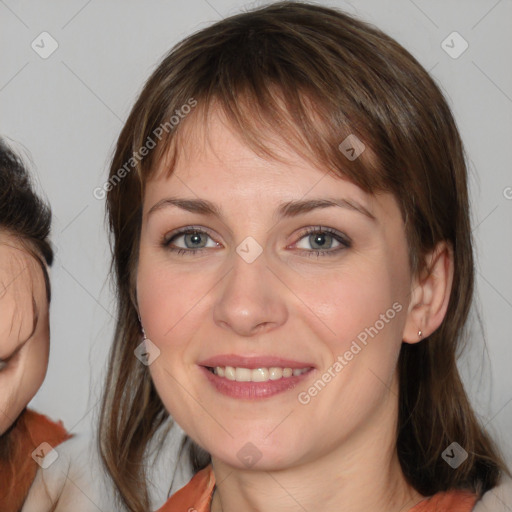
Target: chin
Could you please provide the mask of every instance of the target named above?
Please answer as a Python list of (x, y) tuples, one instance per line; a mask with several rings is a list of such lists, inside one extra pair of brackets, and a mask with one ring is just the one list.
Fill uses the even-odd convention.
[(232, 443), (220, 452), (212, 453), (212, 459), (237, 469), (242, 470), (275, 471), (291, 467), (299, 463), (297, 459), (297, 454), (294, 454), (292, 448), (281, 444), (277, 446), (273, 445), (264, 446), (256, 440), (243, 443)]

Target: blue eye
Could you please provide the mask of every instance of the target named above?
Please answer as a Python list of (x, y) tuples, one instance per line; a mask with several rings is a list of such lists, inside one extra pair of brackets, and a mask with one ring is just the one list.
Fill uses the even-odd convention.
[[(303, 239), (311, 248), (297, 247), (304, 253), (308, 256), (324, 256), (337, 254), (338, 252), (351, 246), (351, 241), (347, 237), (336, 231), (329, 228), (319, 227), (308, 228), (301, 236), (298, 242), (294, 243), (296, 247)], [(221, 244), (215, 242), (207, 232), (199, 228), (191, 227), (187, 227), (173, 234), (169, 237), (165, 237), (162, 243), (163, 247), (179, 255), (193, 255), (206, 249), (219, 247)]]
[(308, 255), (306, 256), (330, 256), (336, 254), (340, 251), (351, 246), (351, 243), (349, 239), (336, 231), (329, 228), (325, 228), (321, 227), (308, 228), (305, 233), (303, 233), (299, 241), (294, 245), (297, 246), (303, 240), (314, 250), (309, 250), (308, 248), (298, 247)]
[[(173, 235), (173, 236), (163, 241), (163, 246), (170, 250), (175, 252), (180, 255), (186, 254), (191, 255), (195, 254), (199, 251), (208, 247), (218, 247), (219, 243), (212, 241), (213, 245), (207, 245), (207, 238), (211, 238), (206, 232), (200, 229), (192, 228), (186, 228)], [(185, 246), (172, 247), (172, 245), (176, 244), (176, 241), (181, 239)]]

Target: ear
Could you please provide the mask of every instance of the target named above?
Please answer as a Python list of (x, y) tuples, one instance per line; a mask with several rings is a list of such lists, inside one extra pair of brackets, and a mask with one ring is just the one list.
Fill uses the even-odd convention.
[(438, 243), (434, 249), (425, 256), (425, 266), (421, 275), (416, 275), (411, 284), (411, 300), (409, 304), (407, 317), (402, 338), (405, 343), (416, 343), (429, 336), (441, 325), (447, 310), (453, 281), (454, 265), (453, 250), (450, 243), (444, 241)]

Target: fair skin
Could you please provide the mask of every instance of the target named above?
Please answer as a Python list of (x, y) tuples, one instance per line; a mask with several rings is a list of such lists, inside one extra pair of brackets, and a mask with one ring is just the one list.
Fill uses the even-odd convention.
[(49, 353), (49, 308), (43, 272), (41, 266), (16, 237), (0, 229), (0, 391), (0, 436), (4, 433), (14, 422), (33, 397), (43, 382), (47, 368)]
[[(325, 173), (282, 145), (278, 150), (286, 162), (260, 158), (242, 143), (217, 113), (210, 118), (207, 141), (192, 128), (171, 177), (167, 177), (165, 160), (145, 189), (137, 280), (138, 307), (147, 336), (158, 348), (161, 354), (149, 367), (155, 385), (167, 410), (187, 434), (211, 454), (217, 487), (210, 510), (219, 512), (279, 510), (283, 512), (300, 510), (406, 512), (423, 498), (405, 480), (398, 461), (395, 444), (398, 410), (398, 385), (396, 365), (402, 342), (417, 343), (419, 329), (425, 338), (439, 326), (446, 312), (453, 273), (451, 251), (442, 243), (427, 257), (433, 272), (417, 278), (409, 271), (405, 229), (396, 200), (390, 194), (368, 195), (352, 183)], [(230, 397), (216, 388), (200, 363), (212, 357), (227, 354), (247, 357), (270, 356), (299, 362), (309, 368), (294, 388), (269, 396)], [(396, 302), (402, 307), (307, 405), (298, 401), (299, 393), (307, 391), (348, 349), (359, 334), (378, 320)], [(328, 207), (279, 218), (276, 212), (282, 203), (292, 201), (341, 198), (364, 207), (375, 219), (352, 208)], [(161, 202), (169, 198), (206, 199), (219, 207), (222, 217), (189, 211)], [(235, 249), (250, 235), (264, 251), (250, 264)], [(305, 235), (304, 228), (329, 228), (352, 242), (347, 247), (328, 234)], [(257, 461), (249, 466), (244, 461), (248, 441), (256, 447)], [(176, 230), (192, 225), (201, 232), (199, 237), (176, 235)], [(193, 255), (190, 251), (195, 241), (203, 249)], [(180, 255), (169, 248), (188, 250), (188, 254)], [(164, 248), (162, 239), (171, 244)]]

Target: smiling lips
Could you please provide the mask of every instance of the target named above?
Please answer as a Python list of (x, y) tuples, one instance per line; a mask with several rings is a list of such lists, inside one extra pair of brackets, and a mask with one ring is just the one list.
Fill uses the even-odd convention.
[(309, 363), (295, 361), (273, 357), (246, 357), (231, 355), (227, 355), (210, 358), (199, 363), (211, 384), (221, 393), (236, 398), (252, 399), (269, 397), (295, 387), (314, 367)]

